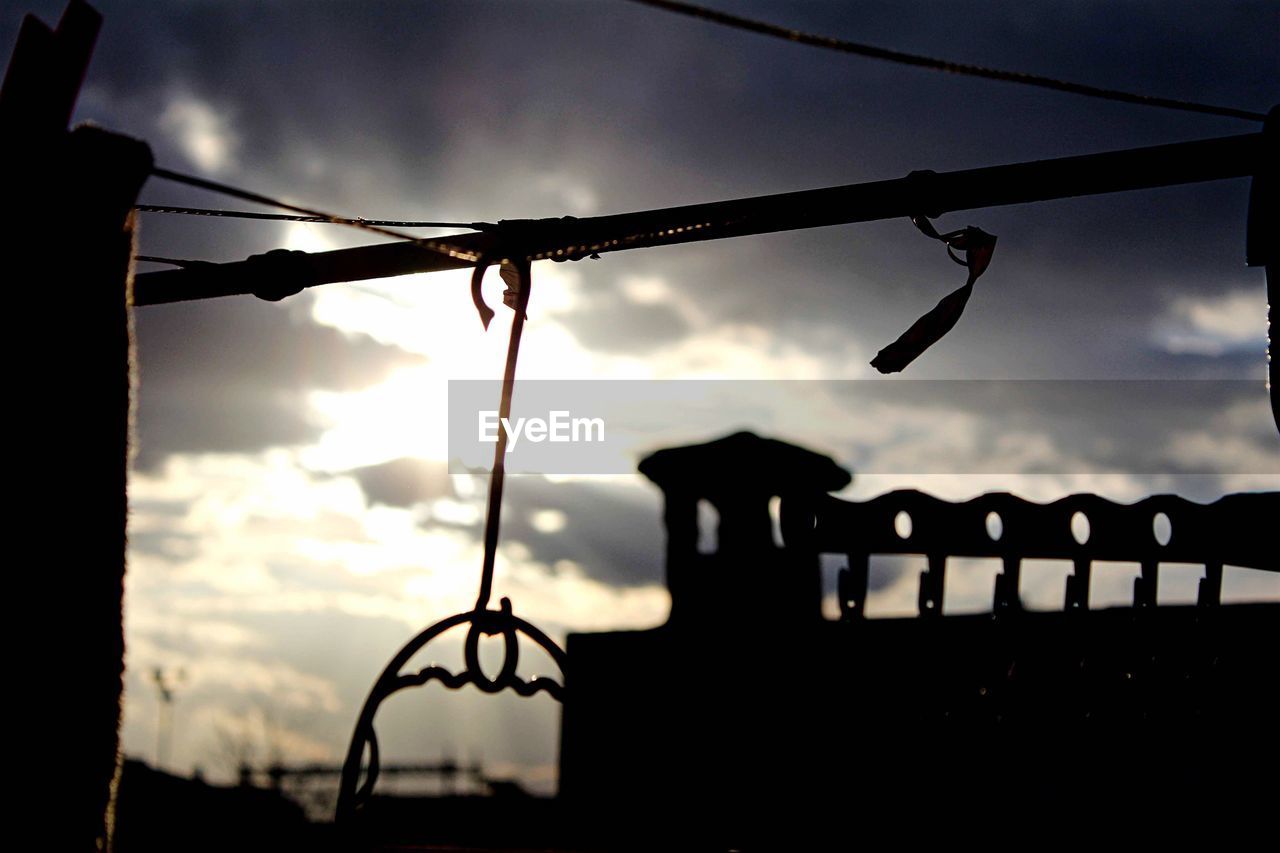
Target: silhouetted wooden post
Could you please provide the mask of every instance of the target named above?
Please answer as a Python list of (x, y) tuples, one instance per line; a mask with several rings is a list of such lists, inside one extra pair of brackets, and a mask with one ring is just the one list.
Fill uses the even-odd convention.
[[(14, 809), (9, 830), (35, 832), (35, 847), (63, 850), (101, 850), (109, 840), (111, 786), (116, 773), (123, 665), (123, 595), (127, 467), (132, 371), (131, 308), (132, 205), (153, 164), (147, 145), (88, 126), (66, 131), (102, 18), (82, 0), (71, 0), (55, 31), (30, 15), (25, 19), (0, 95), (0, 163), (6, 202), (0, 231), (9, 301), (6, 361), (15, 380), (10, 400), (13, 462), (10, 496), (17, 508), (10, 547), (29, 554), (10, 567), (9, 611), (26, 615), (19, 637), (11, 638), (10, 729), (9, 771), (24, 775), (18, 786), (40, 800)], [(38, 817), (41, 806), (54, 812), (48, 820)]]

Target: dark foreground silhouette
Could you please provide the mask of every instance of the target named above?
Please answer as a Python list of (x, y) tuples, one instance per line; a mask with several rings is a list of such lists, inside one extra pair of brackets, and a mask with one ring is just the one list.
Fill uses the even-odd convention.
[[(874, 836), (946, 842), (979, 834), (985, 845), (1001, 847), (1045, 837), (1166, 839), (1200, 833), (1221, 836), (1262, 828), (1277, 800), (1277, 631), (1280, 603), (1220, 604), (1223, 564), (1276, 571), (1274, 535), (1263, 519), (1280, 517), (1280, 494), (1235, 494), (1207, 506), (1161, 495), (1127, 506), (1080, 494), (1044, 506), (999, 493), (956, 505), (910, 490), (855, 503), (830, 497), (851, 478), (828, 457), (742, 432), (708, 444), (659, 451), (639, 466), (664, 492), (671, 619), (654, 630), (570, 635), (563, 672), (560, 797), (449, 824), (447, 831), (421, 808), (372, 795), (345, 816), (337, 838), (345, 844), (437, 843), (594, 849), (840, 848)], [(872, 554), (922, 554), (916, 617), (865, 619), (869, 559)], [(955, 616), (941, 613), (950, 557), (1000, 559), (991, 613)], [(1070, 560), (1072, 567), (1060, 612), (1028, 612), (1019, 595), (1021, 562), (1030, 558)], [(1132, 606), (1089, 610), (1090, 575), (1100, 560), (1138, 563)], [(1205, 565), (1198, 605), (1157, 607), (1160, 564), (1175, 562)], [(836, 619), (823, 619), (819, 554), (842, 555)], [(709, 502), (718, 515), (715, 550), (700, 553), (699, 501)], [(780, 498), (780, 544), (776, 544), (770, 500)], [(1072, 530), (1077, 514), (1088, 520), (1088, 537)]]

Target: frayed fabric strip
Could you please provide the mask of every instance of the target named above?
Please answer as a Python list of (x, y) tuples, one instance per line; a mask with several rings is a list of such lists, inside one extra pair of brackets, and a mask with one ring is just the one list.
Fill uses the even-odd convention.
[[(964, 285), (946, 296), (932, 309), (920, 318), (896, 340), (881, 350), (870, 364), (883, 374), (900, 372), (953, 328), (962, 314), (972, 292), (974, 283), (990, 265), (997, 237), (972, 226), (944, 234), (939, 233), (925, 216), (915, 216), (912, 221), (925, 235), (945, 243), (950, 257), (968, 269), (968, 276)], [(963, 258), (957, 255), (957, 251), (964, 252)]]

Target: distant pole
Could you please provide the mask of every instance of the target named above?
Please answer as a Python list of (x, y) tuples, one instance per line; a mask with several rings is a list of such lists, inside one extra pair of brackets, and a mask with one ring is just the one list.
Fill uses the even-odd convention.
[(157, 726), (157, 739), (155, 763), (157, 769), (164, 769), (167, 760), (166, 737), (166, 730), (171, 728), (171, 696), (163, 692), (160, 697)]
[(180, 669), (176, 671), (172, 681), (161, 667), (156, 667), (153, 671), (153, 680), (157, 688), (158, 695), (157, 740), (155, 758), (156, 769), (163, 769), (167, 766), (172, 749), (174, 726), (174, 688), (184, 679), (184, 671)]

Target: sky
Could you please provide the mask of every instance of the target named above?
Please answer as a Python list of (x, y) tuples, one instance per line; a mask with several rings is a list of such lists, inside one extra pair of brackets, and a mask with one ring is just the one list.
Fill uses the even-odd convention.
[[(159, 164), (349, 216), (465, 221), (612, 213), (756, 195), (1252, 132), (1251, 122), (1153, 109), (880, 63), (717, 27), (619, 0), (467, 2), (100, 2), (106, 20), (76, 116), (148, 141)], [(1042, 501), (1085, 490), (1125, 502), (1168, 491), (1205, 501), (1233, 491), (1280, 488), (1280, 446), (1265, 393), (1266, 278), (1243, 263), (1247, 179), (949, 214), (938, 228), (982, 227), (1000, 242), (957, 328), (894, 381), (947, 380), (954, 393), (882, 402), (869, 359), (963, 279), (941, 247), (898, 220), (604, 255), (603, 260), (537, 265), (519, 376), (532, 379), (768, 380), (802, 403), (771, 405), (740, 394), (709, 414), (673, 408), (661, 431), (637, 438), (632, 454), (745, 428), (819, 449), (853, 470), (852, 499), (910, 486), (959, 500), (999, 488)], [(239, 760), (340, 761), (362, 699), (386, 660), (421, 627), (471, 606), (480, 569), (484, 479), (448, 473), (447, 381), (500, 377), (509, 311), (484, 333), (469, 300), (466, 271), (325, 286), (273, 305), (247, 296), (137, 310), (139, 381), (127, 589), (126, 753), (227, 779)], [(718, 8), (814, 32), (960, 61), (1265, 112), (1280, 99), (1280, 6), (1266, 2), (1095, 2), (716, 2)], [(659, 493), (640, 476), (528, 476), (510, 479), (496, 591), (549, 633), (653, 626), (665, 620)], [(554, 791), (557, 709), (552, 701), (430, 689), (390, 702), (378, 724), (388, 758), (473, 757), (542, 791)], [(142, 214), (140, 253), (225, 262), (279, 247), (313, 251), (378, 242), (369, 235), (327, 226)], [(878, 568), (876, 606), (895, 613), (915, 600), (909, 560)], [(990, 599), (989, 565), (950, 574), (955, 609), (976, 608)], [(152, 179), (142, 201), (234, 209), (240, 203)], [(1, 1), (0, 45), (10, 49), (23, 11), (56, 21), (59, 0)], [(1029, 602), (1060, 607), (1063, 565), (1029, 567), (1023, 583)], [(1109, 391), (1072, 407), (1063, 396), (1101, 380), (1140, 380), (1159, 400)], [(990, 408), (968, 392), (972, 380), (1021, 380), (1014, 402)], [(156, 668), (176, 687), (171, 744), (158, 740)], [(1134, 566), (1099, 579), (1098, 603), (1123, 604)], [(1233, 595), (1280, 598), (1276, 578), (1237, 575)], [(1171, 601), (1193, 593), (1196, 569), (1169, 573)], [(496, 274), (485, 290), (500, 305)]]

